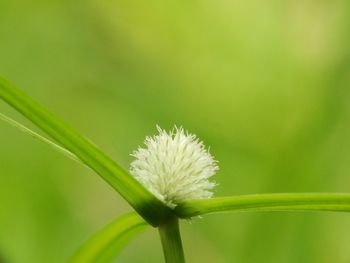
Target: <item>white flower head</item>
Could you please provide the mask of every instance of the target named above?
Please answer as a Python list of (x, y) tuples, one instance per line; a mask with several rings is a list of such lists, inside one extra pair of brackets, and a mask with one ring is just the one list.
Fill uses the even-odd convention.
[(178, 204), (186, 200), (211, 198), (213, 194), (211, 191), (217, 184), (208, 180), (218, 169), (217, 162), (205, 147), (203, 143), (194, 135), (184, 131), (182, 127), (178, 128), (176, 127), (168, 133), (164, 130), (157, 126), (159, 134), (152, 137), (146, 137), (145, 144), (145, 148), (141, 147), (131, 155), (136, 158), (131, 164), (130, 173), (152, 193), (169, 207), (174, 208)]

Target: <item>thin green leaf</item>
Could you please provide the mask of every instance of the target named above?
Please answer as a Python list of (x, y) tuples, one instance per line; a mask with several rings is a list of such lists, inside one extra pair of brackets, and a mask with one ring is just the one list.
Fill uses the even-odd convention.
[(171, 214), (171, 210), (147, 190), (136, 180), (104, 153), (100, 149), (56, 117), (28, 96), (5, 80), (0, 77), (0, 97), (6, 102), (30, 120), (70, 152), (77, 156), (81, 161), (91, 168), (123, 196), (126, 201), (147, 221), (154, 226), (156, 226), (163, 222)]
[(283, 193), (281, 194), (268, 194), (246, 195), (227, 197), (222, 197), (203, 200), (194, 200), (188, 201), (176, 207), (176, 213), (179, 217), (186, 218), (211, 213), (233, 211), (313, 211), (325, 211), (350, 212), (350, 194), (342, 193)]
[(23, 132), (40, 141), (48, 145), (59, 152), (71, 159), (79, 163), (81, 163), (81, 161), (72, 153), (66, 149), (62, 147), (41, 135), (35, 132), (23, 125), (17, 122), (11, 118), (1, 113), (0, 114), (0, 120), (4, 121), (5, 122)]
[(147, 228), (148, 225), (137, 213), (133, 212), (119, 218), (107, 226), (85, 243), (80, 249), (72, 258), (68, 263), (102, 263), (109, 262), (118, 255), (131, 239), (141, 232)]

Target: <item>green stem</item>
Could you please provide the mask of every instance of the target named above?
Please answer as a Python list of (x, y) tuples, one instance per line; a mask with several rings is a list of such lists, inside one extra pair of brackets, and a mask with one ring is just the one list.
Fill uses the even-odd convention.
[(120, 194), (147, 222), (154, 226), (157, 226), (166, 220), (171, 214), (171, 210), (152, 194), (123, 168), (98, 148), (98, 147), (47, 110), (20, 90), (4, 79), (0, 77), (0, 98), (6, 102), (15, 109), (31, 121), (38, 127), (56, 141), (61, 146), (73, 154), (98, 174)]
[(233, 211), (327, 211), (350, 212), (350, 194), (340, 193), (282, 193), (280, 194), (266, 194), (246, 195), (227, 197), (221, 197), (203, 200), (194, 200), (188, 201), (176, 207), (175, 211), (178, 216), (182, 218), (187, 218), (209, 213)]
[(112, 262), (112, 259), (116, 257), (128, 243), (130, 241), (149, 226), (136, 212), (131, 212), (115, 220), (111, 223), (106, 226), (87, 241), (76, 253), (70, 260), (69, 263), (95, 263)]
[(184, 263), (185, 261), (184, 255), (181, 238), (179, 227), (179, 222), (178, 218), (174, 217), (170, 218), (166, 223), (159, 226), (159, 231), (163, 248), (166, 263)]

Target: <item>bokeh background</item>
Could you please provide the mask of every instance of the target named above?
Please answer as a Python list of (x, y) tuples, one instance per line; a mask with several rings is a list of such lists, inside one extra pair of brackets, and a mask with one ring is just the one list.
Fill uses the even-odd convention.
[[(266, 0), (166, 1), (108, 0), (70, 1), (66, 0), (0, 0), (0, 74), (9, 79), (92, 140), (126, 168), (132, 159), (129, 154), (143, 142), (145, 136), (155, 134), (157, 124), (169, 130), (175, 124), (183, 126), (204, 140), (220, 163), (220, 171), (215, 178), (219, 185), (215, 195), (284, 192), (350, 192), (350, 2), (346, 0)], [(0, 263), (64, 263), (84, 241), (103, 226), (131, 209), (111, 188), (92, 172), (1, 121), (0, 126)], [(182, 223), (183, 237), (188, 262), (245, 263), (350, 262), (350, 215), (331, 213), (300, 213), (236, 213), (209, 215)], [(163, 262), (161, 247), (156, 230), (150, 229), (132, 242), (116, 261), (131, 263)], [(31, 124), (3, 103), (0, 103), (0, 111), (35, 129)]]

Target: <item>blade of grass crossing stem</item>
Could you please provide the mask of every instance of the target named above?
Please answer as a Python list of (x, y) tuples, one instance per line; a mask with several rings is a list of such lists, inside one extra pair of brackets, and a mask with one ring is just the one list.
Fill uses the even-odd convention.
[(128, 243), (130, 240), (143, 231), (149, 226), (137, 213), (133, 212), (119, 218), (107, 226), (96, 234), (81, 247), (78, 251), (72, 258), (68, 263), (104, 263), (111, 262), (121, 251)]
[(350, 212), (350, 194), (344, 193), (285, 193), (281, 194), (268, 194), (246, 195), (227, 197), (222, 197), (203, 200), (193, 200), (185, 202), (176, 207), (175, 211), (178, 216), (182, 218), (186, 218), (211, 213), (234, 211), (325, 211), (346, 212)]
[(100, 149), (56, 117), (24, 93), (15, 87), (4, 79), (0, 77), (0, 97), (6, 102), (26, 117), (54, 139), (65, 148), (76, 156), (98, 174), (116, 190), (120, 193), (127, 202), (147, 221), (155, 227), (167, 219), (171, 213), (170, 209), (148, 191), (137, 181), (105, 154)]

